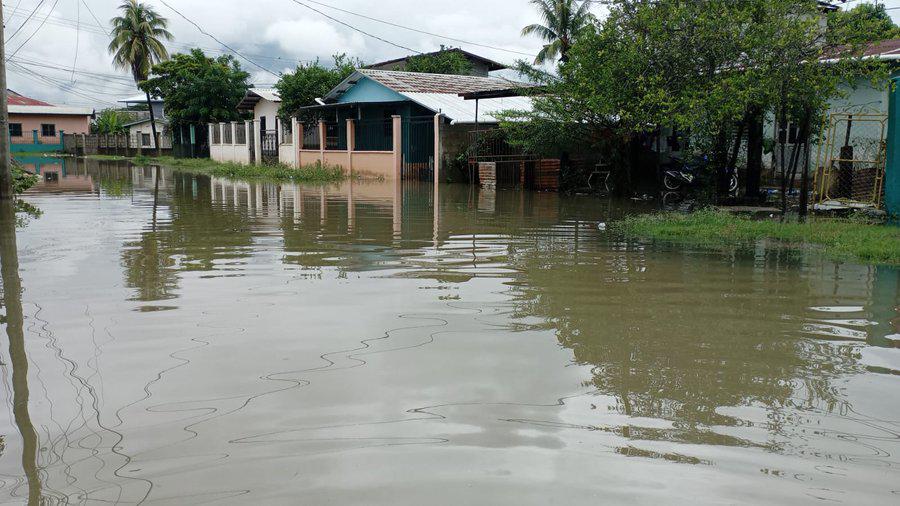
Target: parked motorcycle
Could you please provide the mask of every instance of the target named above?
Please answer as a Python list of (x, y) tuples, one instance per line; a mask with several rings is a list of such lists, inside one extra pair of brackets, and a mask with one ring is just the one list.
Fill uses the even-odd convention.
[[(672, 160), (664, 172), (663, 179), (663, 185), (667, 191), (678, 191), (686, 186), (692, 186), (696, 184), (698, 179), (697, 174), (708, 166), (708, 161), (705, 159), (693, 163), (689, 163), (673, 157)], [(734, 192), (738, 189), (739, 183), (737, 172), (733, 169), (731, 179), (729, 182), (729, 192)]]

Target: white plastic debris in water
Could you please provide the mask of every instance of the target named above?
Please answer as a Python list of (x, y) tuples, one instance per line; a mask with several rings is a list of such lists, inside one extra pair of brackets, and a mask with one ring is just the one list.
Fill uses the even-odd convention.
[(608, 228), (607, 227), (606, 223), (602, 222), (599, 222), (597, 226), (598, 230), (604, 231)]

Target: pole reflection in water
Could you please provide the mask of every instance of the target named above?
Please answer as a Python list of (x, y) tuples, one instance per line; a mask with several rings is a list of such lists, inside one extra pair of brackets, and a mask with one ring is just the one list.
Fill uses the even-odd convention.
[(0, 200), (0, 275), (2, 275), (4, 308), (6, 308), (6, 331), (9, 341), (9, 351), (12, 368), (13, 410), (15, 423), (22, 438), (22, 466), (28, 485), (28, 505), (36, 505), (40, 503), (42, 485), (40, 480), (37, 456), (39, 441), (29, 411), (28, 360), (25, 347), (23, 310), (21, 297), (22, 287), (18, 269), (18, 254), (17, 250), (15, 206), (14, 202), (7, 200)]

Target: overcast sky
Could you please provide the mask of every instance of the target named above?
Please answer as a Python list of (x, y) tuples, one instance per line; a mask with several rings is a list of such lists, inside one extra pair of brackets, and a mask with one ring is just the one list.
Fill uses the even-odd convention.
[[(170, 21), (169, 28), (176, 38), (168, 47), (171, 52), (185, 51), (188, 46), (202, 47), (211, 55), (229, 51), (167, 6), (165, 2), (224, 43), (267, 70), (240, 58), (242, 66), (252, 74), (251, 81), (258, 85), (270, 84), (277, 80), (277, 74), (293, 68), (298, 62), (319, 59), (328, 64), (332, 54), (343, 52), (369, 63), (408, 55), (410, 51), (392, 44), (423, 52), (438, 50), (441, 44), (458, 47), (503, 62), (510, 62), (536, 54), (542, 44), (537, 38), (524, 38), (519, 35), (522, 26), (539, 21), (536, 11), (526, 0), (315, 0), (199, 0), (144, 0)], [(58, 104), (86, 105), (102, 109), (138, 92), (127, 73), (113, 68), (107, 51), (109, 22), (122, 0), (3, 0), (7, 53), (12, 62), (8, 69), (9, 88), (26, 95)], [(443, 36), (466, 41), (462, 42), (416, 32), (370, 20), (331, 8), (327, 5)], [(900, 21), (900, 0), (886, 0), (887, 5), (896, 21)], [(302, 2), (322, 12), (316, 12), (295, 2)], [(851, 0), (849, 4), (854, 5), (867, 0)], [(602, 17), (604, 11), (598, 6), (596, 13)], [(34, 15), (22, 26), (33, 10)], [(339, 22), (356, 27), (357, 31)]]

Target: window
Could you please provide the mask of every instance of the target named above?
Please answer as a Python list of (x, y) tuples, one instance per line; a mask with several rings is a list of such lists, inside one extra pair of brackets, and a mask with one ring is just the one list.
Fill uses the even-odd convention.
[(11, 137), (23, 137), (22, 125), (21, 123), (9, 123), (9, 133)]
[(142, 133), (141, 135), (142, 141), (142, 145), (143, 147), (147, 147), (151, 146), (151, 135), (146, 133)]
[(44, 137), (56, 137), (56, 128), (55, 124), (41, 124), (41, 135)]

